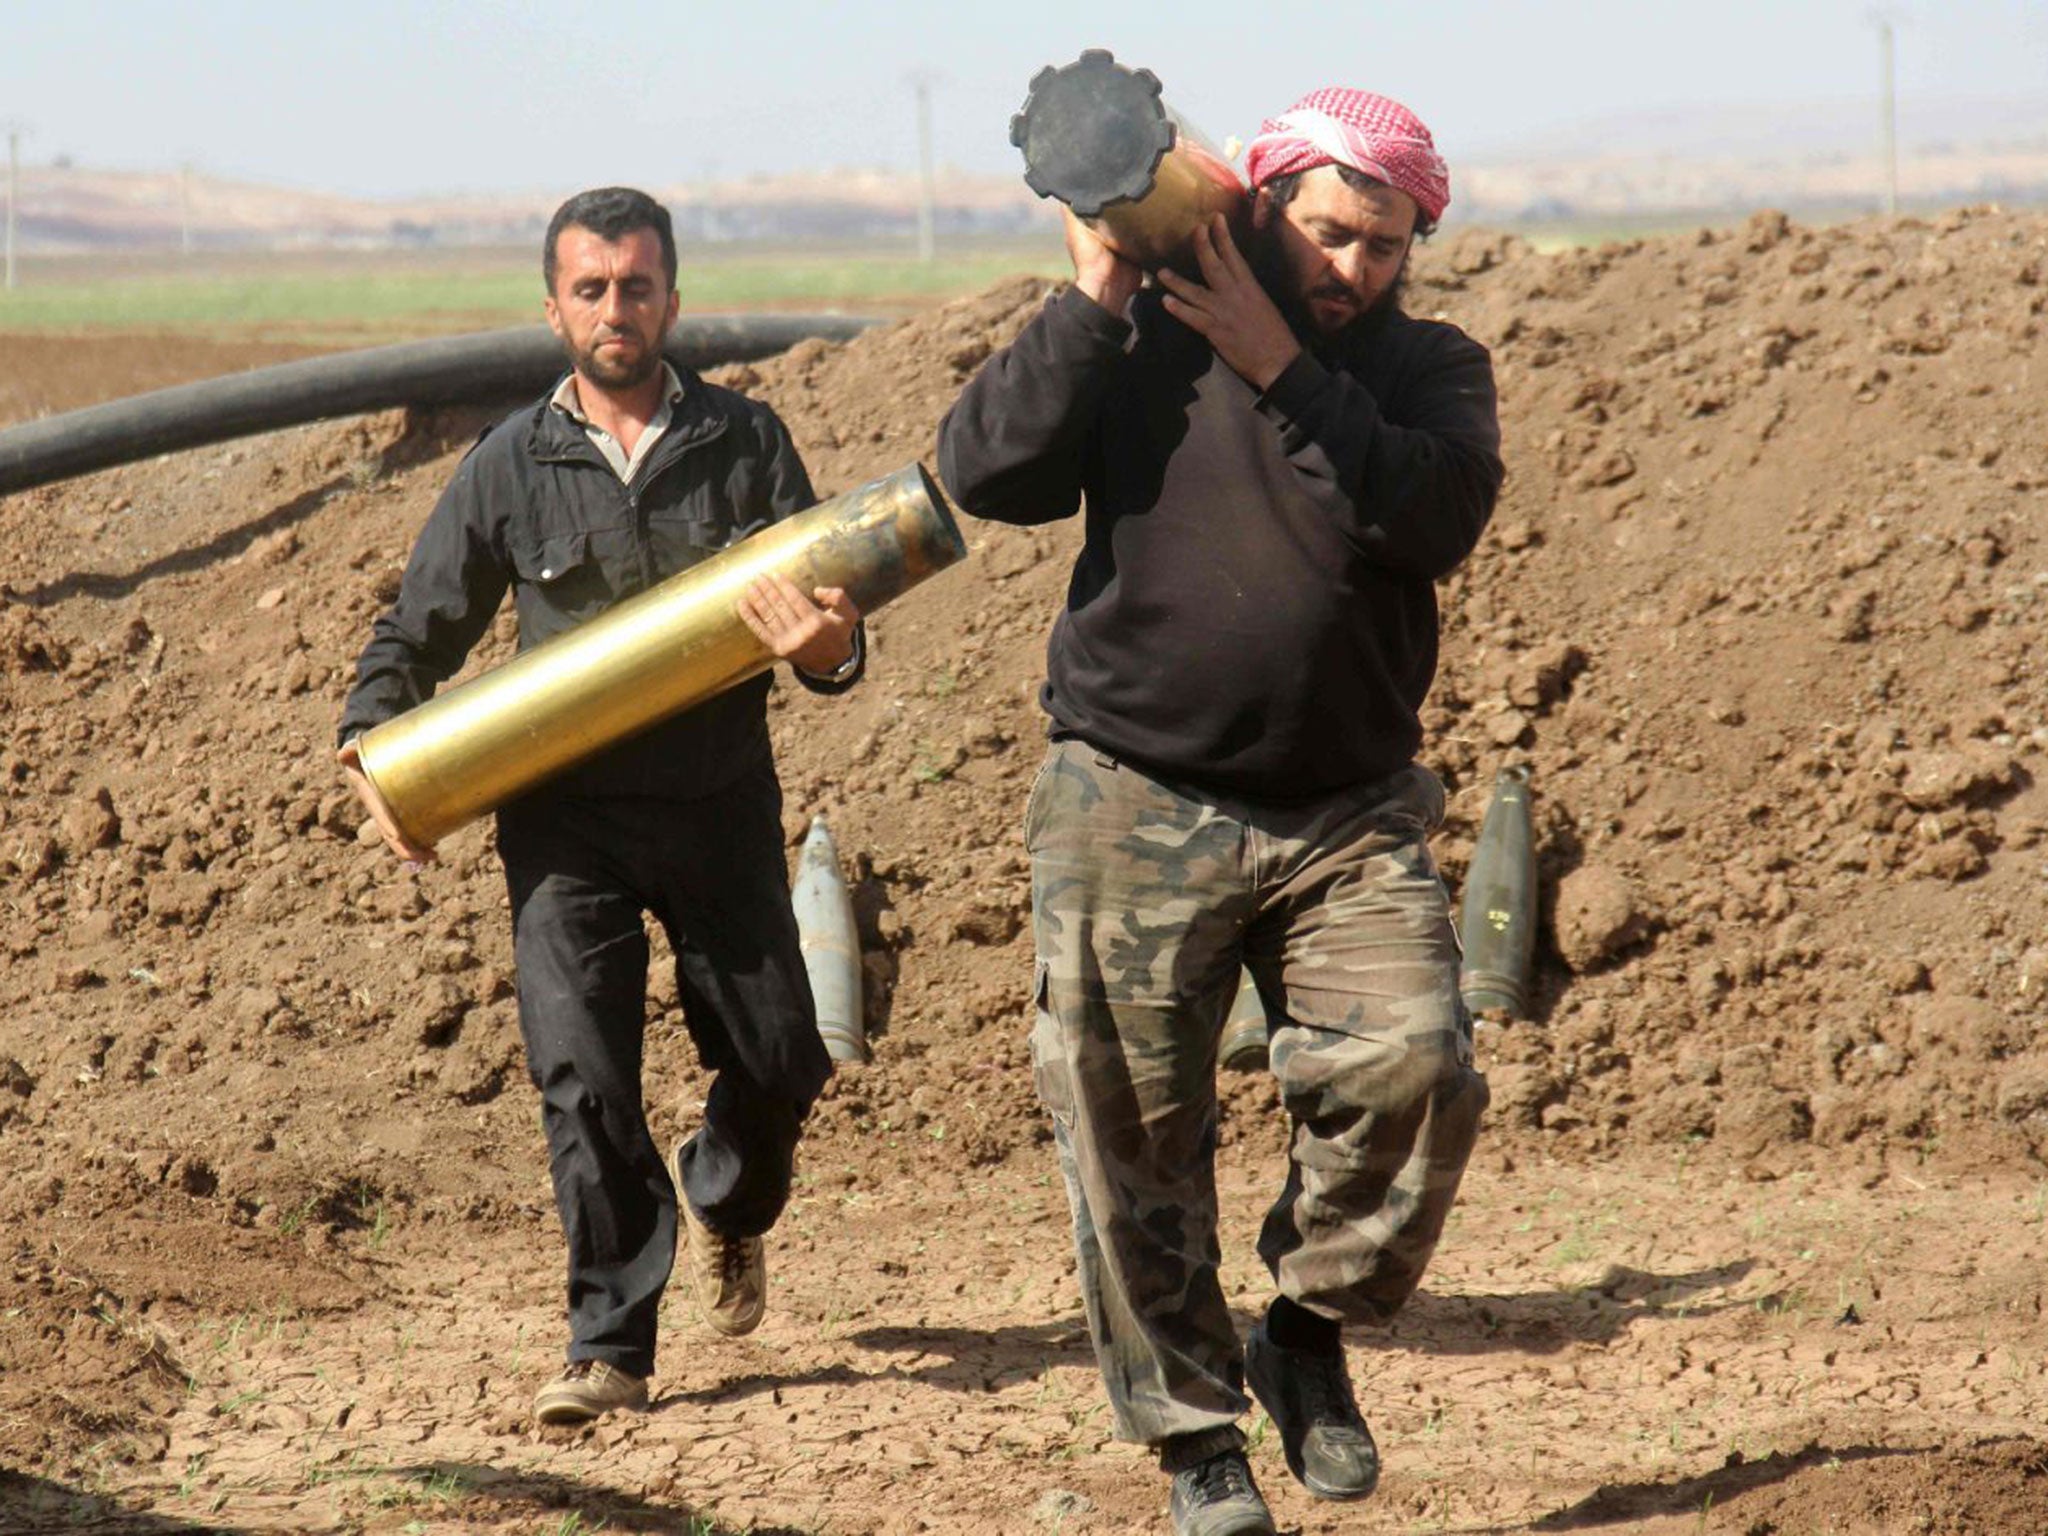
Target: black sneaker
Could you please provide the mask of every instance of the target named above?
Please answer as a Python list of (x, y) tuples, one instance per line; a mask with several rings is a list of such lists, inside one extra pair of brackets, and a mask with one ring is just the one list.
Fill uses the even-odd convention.
[(1170, 1513), (1175, 1536), (1275, 1536), (1275, 1527), (1268, 1508), (1255, 1483), (1244, 1453), (1235, 1450), (1219, 1453), (1174, 1474), (1171, 1488)]
[(1328, 1500), (1361, 1500), (1374, 1491), (1381, 1471), (1377, 1447), (1355, 1403), (1341, 1351), (1333, 1355), (1283, 1348), (1270, 1341), (1263, 1318), (1252, 1330), (1246, 1346), (1246, 1373), (1249, 1386), (1279, 1430), (1289, 1470), (1316, 1497)]

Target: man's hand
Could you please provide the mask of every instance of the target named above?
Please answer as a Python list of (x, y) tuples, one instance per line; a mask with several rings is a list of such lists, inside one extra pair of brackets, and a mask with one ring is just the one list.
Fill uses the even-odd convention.
[(1108, 312), (1122, 318), (1142, 284), (1143, 272), (1137, 265), (1120, 256), (1093, 230), (1067, 209), (1063, 208), (1066, 246), (1075, 271), (1075, 286)]
[(1264, 392), (1301, 352), (1301, 344), (1235, 245), (1222, 214), (1196, 229), (1192, 244), (1203, 280), (1200, 284), (1164, 268), (1157, 275), (1166, 292), (1163, 302), (1167, 312), (1207, 338), (1220, 358), (1256, 388)]
[(782, 573), (771, 573), (756, 579), (736, 601), (736, 611), (745, 624), (771, 652), (817, 678), (829, 676), (851, 657), (859, 611), (842, 587), (819, 587), (808, 597)]
[(357, 743), (352, 740), (339, 749), (337, 757), (352, 787), (372, 818), (387, 846), (402, 860), (415, 865), (433, 862), (437, 858), (434, 849), (413, 843), (403, 832), (383, 799), (362, 769)]

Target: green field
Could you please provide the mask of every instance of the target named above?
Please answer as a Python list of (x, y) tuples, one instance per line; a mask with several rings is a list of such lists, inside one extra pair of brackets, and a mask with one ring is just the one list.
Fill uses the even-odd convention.
[[(0, 292), (0, 331), (150, 330), (322, 344), (474, 330), (540, 319), (541, 286), (537, 258), (526, 250), (477, 249), (445, 252), (360, 252), (50, 257), (25, 261), (15, 290)], [(899, 249), (778, 248), (687, 251), (679, 281), (685, 311), (828, 310), (893, 314), (980, 289), (1002, 277), (1020, 273), (1060, 276), (1068, 267), (1056, 243), (967, 248), (926, 263)]]
[[(536, 252), (524, 247), (386, 251), (156, 252), (30, 258), (22, 263), (18, 288), (0, 292), (0, 332), (153, 331), (322, 346), (358, 345), (538, 320), (541, 294)], [(679, 284), (685, 311), (833, 311), (896, 316), (1020, 273), (1063, 278), (1071, 270), (1056, 236), (1033, 242), (960, 244), (923, 263), (906, 245), (686, 245)], [(1516, 230), (1541, 250), (1690, 232), (1704, 225), (1726, 228), (1742, 222), (1737, 215), (1706, 213), (1533, 223)]]

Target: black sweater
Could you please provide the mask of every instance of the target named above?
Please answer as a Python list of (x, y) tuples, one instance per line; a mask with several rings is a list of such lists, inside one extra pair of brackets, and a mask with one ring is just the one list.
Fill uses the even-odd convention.
[(1202, 337), (1168, 317), (1149, 289), (1133, 305), (1134, 328), (1072, 287), (1053, 300), (969, 385), (940, 427), (940, 472), (956, 501), (973, 515), (1021, 525), (1057, 521), (1086, 503), (1086, 539), (1050, 642), (1044, 702), (1055, 728), (1177, 781), (1250, 798), (1297, 800), (1380, 778), (1409, 764), (1421, 741), (1417, 712), (1436, 671), (1438, 618), (1433, 584), (1469, 554), (1491, 514), (1502, 478), (1495, 392), (1488, 352), (1454, 327), (1389, 310), (1374, 316), (1334, 364), (1306, 352), (1262, 395), (1220, 360)]

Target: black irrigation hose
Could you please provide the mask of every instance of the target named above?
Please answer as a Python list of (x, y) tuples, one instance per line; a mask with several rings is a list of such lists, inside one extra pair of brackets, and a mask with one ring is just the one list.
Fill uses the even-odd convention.
[[(0, 495), (152, 456), (302, 423), (403, 406), (427, 407), (500, 401), (538, 393), (565, 370), (560, 344), (544, 325), (523, 327), (386, 346), (300, 360), (165, 389), (0, 429)], [(772, 356), (808, 338), (844, 341), (875, 322), (857, 317), (806, 315), (712, 315), (686, 317), (677, 323), (664, 350), (673, 361), (693, 369)]]

